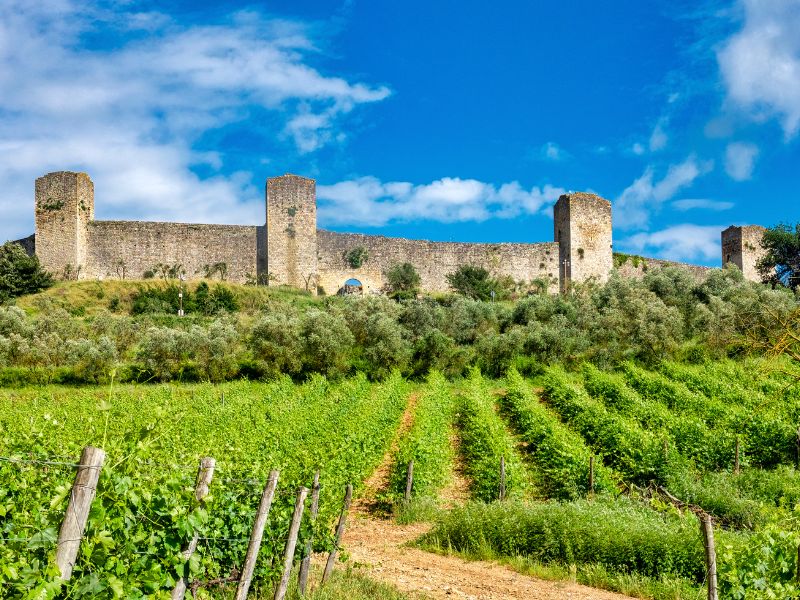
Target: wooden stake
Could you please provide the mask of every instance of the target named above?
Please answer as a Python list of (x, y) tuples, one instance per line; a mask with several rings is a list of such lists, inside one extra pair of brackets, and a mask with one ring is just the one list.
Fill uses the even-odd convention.
[(72, 572), (88, 519), (89, 512), (96, 493), (96, 489), (105, 456), (105, 452), (101, 449), (92, 447), (85, 447), (82, 452), (70, 495), (68, 505), (59, 532), (55, 561), (60, 570), (62, 580), (67, 581), (71, 578)]
[[(301, 564), (298, 579), (298, 588), (301, 595), (305, 595), (313, 548), (313, 530), (306, 543), (304, 554)], [(319, 484), (320, 472), (316, 471), (314, 478), (312, 488), (310, 513), (312, 528), (315, 523), (318, 514), (320, 486)]]
[(411, 496), (413, 484), (413, 477), (414, 461), (412, 460), (408, 462), (405, 494), (404, 498), (407, 503), (411, 500)]
[(594, 472), (595, 456), (590, 454), (589, 469), (589, 492), (590, 498), (594, 498)]
[(500, 473), (499, 496), (499, 500), (501, 501), (505, 500), (506, 490), (506, 477), (505, 460), (503, 456), (501, 456), (500, 463)]
[(716, 559), (716, 555), (713, 528), (713, 523), (710, 515), (703, 513), (700, 517), (701, 530), (704, 537), (707, 570), (706, 575), (708, 595), (708, 600), (718, 600), (717, 580)]
[(298, 491), (294, 510), (285, 549), (284, 564), (284, 568), (282, 576), (274, 595), (274, 600), (283, 600), (286, 594), (294, 560), (294, 556), (306, 498), (309, 490), (305, 487), (300, 487)]
[(249, 544), (238, 585), (235, 600), (245, 600), (248, 593), (261, 544), (263, 537), (263, 532), (267, 521), (277, 485), (279, 475), (278, 471), (273, 470), (270, 473), (257, 511)]
[[(215, 467), (215, 459), (210, 457), (206, 457), (201, 460), (196, 482), (195, 497), (200, 506), (204, 506), (204, 499), (208, 494)], [(176, 583), (171, 595), (172, 600), (183, 600), (188, 586), (188, 579), (182, 576)], [(199, 540), (199, 532), (195, 532), (194, 536), (181, 555), (186, 562), (190, 559), (196, 550)]]
[(738, 435), (736, 438), (735, 451), (734, 474), (739, 476), (740, 472), (740, 439)]
[(341, 539), (345, 529), (347, 514), (349, 510), (352, 498), (353, 489), (351, 484), (347, 484), (345, 499), (335, 535), (333, 548), (330, 553), (323, 573), (322, 582), (324, 584), (330, 576), (333, 570)]

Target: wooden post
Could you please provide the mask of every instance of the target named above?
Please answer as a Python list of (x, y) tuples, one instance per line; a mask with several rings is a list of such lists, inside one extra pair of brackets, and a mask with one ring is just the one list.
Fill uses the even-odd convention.
[(798, 546), (797, 555), (797, 564), (796, 577), (796, 581), (799, 585), (800, 583), (800, 545)]
[[(200, 506), (204, 506), (204, 499), (208, 494), (215, 467), (215, 459), (206, 457), (201, 460), (196, 482), (195, 497)], [(171, 595), (172, 600), (183, 600), (188, 586), (188, 579), (182, 576), (176, 583)], [(188, 561), (196, 550), (199, 540), (199, 532), (195, 532), (194, 536), (182, 554), (183, 560)]]
[(257, 511), (249, 544), (235, 596), (235, 600), (245, 600), (248, 593), (261, 544), (264, 530), (276, 489), (279, 475), (278, 471), (273, 470), (270, 473)]
[(92, 447), (85, 447), (82, 452), (70, 495), (68, 505), (59, 531), (55, 561), (60, 570), (60, 577), (64, 582), (70, 579), (87, 522), (90, 509), (96, 494), (96, 489), (105, 456), (105, 452), (101, 449)]
[[(298, 588), (301, 595), (305, 595), (310, 567), (311, 557), (313, 550), (313, 532), (307, 540), (298, 578)], [(318, 513), (319, 503), (320, 485), (319, 483), (320, 473), (318, 470), (313, 478), (310, 513), (312, 526), (315, 524)]]
[(595, 458), (594, 454), (591, 454), (589, 464), (589, 492), (590, 498), (594, 498), (594, 470)]
[(800, 470), (800, 428), (798, 428), (796, 436), (795, 462), (795, 468)]
[(412, 493), (413, 481), (414, 462), (412, 459), (408, 464), (407, 471), (406, 486), (404, 498), (406, 502), (410, 502)]
[(499, 500), (501, 501), (505, 500), (506, 490), (506, 477), (505, 460), (503, 456), (501, 456), (500, 463), (500, 473), (499, 496)]
[(282, 576), (274, 595), (274, 600), (281, 600), (285, 597), (294, 560), (294, 556), (306, 498), (309, 490), (305, 487), (300, 487), (298, 491), (294, 510), (285, 549), (284, 568)]
[(701, 530), (703, 534), (704, 538), (707, 571), (706, 575), (708, 595), (708, 600), (718, 600), (716, 561), (716, 555), (713, 528), (713, 523), (710, 515), (705, 513), (700, 516)]
[(739, 476), (740, 472), (740, 439), (738, 434), (736, 438), (735, 451), (734, 474)]
[(353, 489), (351, 484), (347, 484), (345, 499), (335, 535), (333, 548), (330, 553), (323, 573), (322, 582), (324, 584), (330, 576), (334, 568), (336, 556), (338, 552), (339, 545), (345, 528), (347, 514), (349, 510), (352, 498)]

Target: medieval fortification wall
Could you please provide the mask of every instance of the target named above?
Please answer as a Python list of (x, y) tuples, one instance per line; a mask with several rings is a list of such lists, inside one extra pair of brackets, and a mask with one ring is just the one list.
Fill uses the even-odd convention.
[[(56, 172), (38, 178), (35, 187), (35, 235), (20, 242), (39, 257), (44, 267), (59, 277), (77, 279), (118, 278), (139, 279), (158, 265), (180, 266), (188, 279), (200, 279), (220, 265), (228, 281), (283, 285), (331, 294), (339, 291), (350, 278), (359, 280), (365, 293), (379, 293), (385, 286), (386, 272), (396, 264), (410, 262), (418, 270), (424, 292), (447, 291), (447, 275), (466, 264), (484, 267), (497, 277), (508, 277), (521, 284), (537, 282), (552, 292), (566, 289), (572, 281), (606, 281), (615, 266), (612, 251), (612, 213), (609, 201), (592, 194), (572, 193), (561, 196), (554, 208), (554, 241), (528, 244), (512, 243), (491, 244), (438, 242), (317, 230), (315, 180), (293, 175), (269, 178), (266, 184), (266, 213), (264, 226), (216, 225), (94, 220), (94, 185), (86, 173)], [(735, 263), (749, 279), (757, 280), (755, 265), (762, 251), (758, 242), (763, 227), (731, 227), (722, 233), (723, 261)], [(619, 272), (628, 277), (641, 277), (647, 269), (663, 266), (678, 266), (703, 279), (709, 268), (652, 259), (618, 261)], [(347, 259), (349, 252), (364, 248), (368, 258), (357, 266)]]

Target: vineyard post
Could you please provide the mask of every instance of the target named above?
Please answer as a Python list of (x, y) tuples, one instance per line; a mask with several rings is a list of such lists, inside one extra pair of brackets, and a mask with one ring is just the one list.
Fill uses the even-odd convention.
[(594, 474), (595, 458), (594, 454), (591, 453), (589, 463), (589, 492), (590, 498), (594, 498), (594, 486), (595, 488), (594, 479)]
[(289, 533), (285, 549), (285, 556), (283, 574), (274, 595), (274, 600), (283, 600), (286, 593), (293, 564), (295, 551), (304, 508), (305, 501), (309, 490), (305, 487), (299, 487), (297, 494), (296, 502), (290, 526)]
[(105, 451), (90, 446), (83, 449), (71, 491), (69, 501), (59, 533), (55, 561), (60, 570), (60, 578), (66, 582), (70, 579), (80, 545), (88, 519), (90, 508), (96, 494), (96, 489), (100, 473), (105, 457)]
[(706, 558), (706, 566), (707, 568), (706, 575), (708, 595), (708, 600), (718, 600), (716, 559), (716, 555), (713, 528), (713, 523), (710, 515), (706, 513), (701, 513), (700, 518), (701, 531), (703, 532)]
[(501, 501), (505, 500), (506, 490), (506, 474), (505, 461), (504, 456), (501, 456), (500, 461), (500, 475), (499, 496), (499, 500)]
[(269, 475), (268, 480), (263, 492), (255, 519), (252, 532), (237, 589), (235, 600), (246, 600), (263, 536), (263, 532), (267, 521), (277, 485), (279, 475), (278, 471), (272, 470)]
[(735, 451), (734, 472), (735, 476), (740, 474), (740, 439), (738, 434), (736, 438)]
[[(310, 567), (311, 557), (313, 550), (313, 530), (306, 543), (304, 554), (301, 564), (298, 579), (298, 587), (301, 595), (305, 595)], [(318, 513), (319, 503), (320, 485), (319, 483), (320, 473), (318, 470), (313, 478), (310, 513), (312, 528), (315, 524)]]
[(800, 470), (800, 428), (798, 428), (796, 437), (795, 460), (795, 468)]
[(345, 499), (335, 535), (333, 548), (329, 554), (322, 578), (323, 585), (330, 576), (333, 570), (338, 549), (345, 527), (347, 514), (349, 510), (352, 498), (353, 489), (351, 484), (347, 484)]
[[(204, 499), (208, 494), (215, 467), (215, 459), (210, 457), (206, 457), (201, 460), (196, 482), (195, 497), (200, 506), (204, 506)], [(177, 581), (171, 595), (171, 600), (183, 600), (188, 586), (188, 578), (184, 576)], [(196, 550), (199, 540), (199, 532), (195, 532), (192, 539), (182, 554), (184, 560), (188, 562)]]
[(411, 496), (413, 483), (413, 479), (414, 461), (412, 460), (408, 462), (406, 482), (405, 494), (404, 498), (407, 503), (411, 500)]

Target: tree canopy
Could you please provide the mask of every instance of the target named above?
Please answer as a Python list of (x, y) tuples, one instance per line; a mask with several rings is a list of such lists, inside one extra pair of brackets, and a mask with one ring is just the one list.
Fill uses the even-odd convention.
[(794, 290), (800, 285), (800, 223), (795, 225), (780, 224), (766, 230), (762, 242), (762, 246), (766, 252), (765, 256), (758, 262), (758, 268), (765, 282), (775, 285), (783, 285)]
[(7, 242), (0, 247), (0, 303), (6, 302), (12, 298), (26, 294), (34, 293), (51, 286), (53, 282), (52, 277), (42, 269), (37, 256), (30, 256), (19, 244), (11, 242)]

